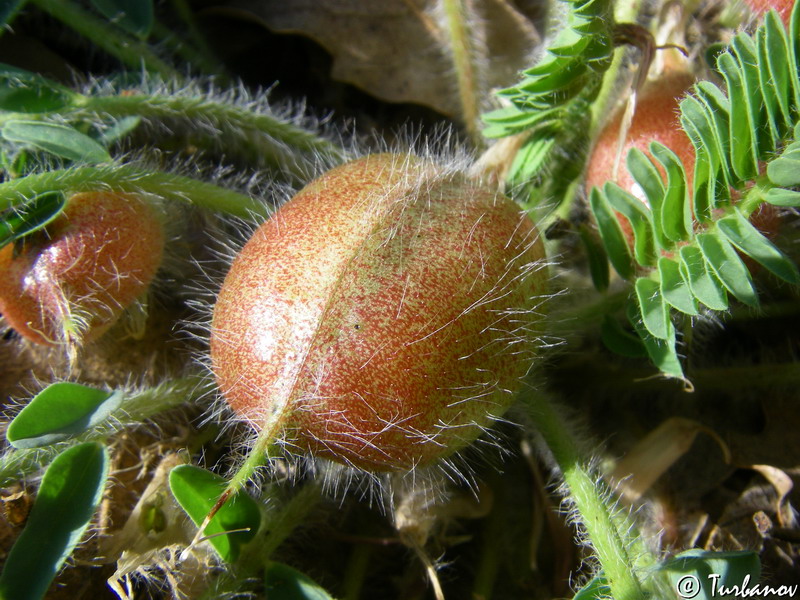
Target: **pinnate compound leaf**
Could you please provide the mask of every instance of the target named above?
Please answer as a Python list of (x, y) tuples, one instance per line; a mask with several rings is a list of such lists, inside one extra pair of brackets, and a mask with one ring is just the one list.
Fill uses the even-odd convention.
[(791, 284), (800, 285), (800, 273), (794, 262), (785, 255), (757, 230), (738, 210), (734, 210), (732, 214), (721, 219), (717, 223), (718, 230), (737, 248), (775, 275)]
[(45, 472), (34, 504), (25, 527), (7, 557), (0, 579), (0, 597), (12, 600), (38, 600), (44, 596), (51, 582), (82, 536), (102, 496), (108, 472), (108, 455), (104, 446), (94, 442), (87, 442), (67, 449), (54, 459)]
[(698, 245), (705, 259), (706, 264), (730, 293), (744, 303), (751, 306), (758, 306), (758, 295), (753, 285), (749, 271), (725, 237), (714, 233), (702, 233), (697, 236)]
[[(255, 501), (243, 490), (232, 496), (219, 510), (205, 529), (205, 535), (210, 537), (209, 542), (226, 562), (235, 562), (243, 546), (254, 537), (260, 525), (261, 519), (260, 511)], [(191, 465), (179, 465), (170, 472), (169, 483), (173, 495), (180, 505), (196, 525), (200, 526), (226, 488), (228, 483), (224, 478), (204, 469)]]
[(615, 213), (603, 192), (594, 187), (590, 195), (590, 204), (598, 225), (599, 232), (609, 256), (610, 262), (621, 276), (626, 279), (632, 278), (634, 273), (633, 262), (628, 245)]
[(736, 586), (747, 589), (758, 583), (761, 571), (760, 561), (757, 553), (752, 551), (715, 552), (695, 549), (683, 552), (661, 563), (660, 570), (665, 571), (673, 587), (682, 597), (700, 600), (712, 600), (720, 597), (719, 586), (729, 588)]
[(93, 5), (101, 14), (127, 32), (142, 38), (147, 37), (153, 27), (153, 0), (91, 0)]
[(333, 600), (332, 596), (323, 588), (309, 577), (297, 570), (285, 564), (271, 561), (265, 570), (264, 576), (265, 590), (267, 597), (271, 600)]
[(122, 392), (110, 392), (70, 382), (59, 382), (51, 385), (35, 396), (16, 416), (7, 429), (6, 437), (10, 444), (17, 449), (40, 447), (67, 439), (101, 423), (120, 405), (123, 397)]
[(0, 131), (1, 136), (9, 141), (29, 145), (39, 149), (76, 162), (98, 163), (111, 161), (111, 157), (106, 149), (90, 137), (70, 126), (37, 121), (11, 120), (6, 122)]
[(60, 191), (42, 193), (22, 204), (0, 213), (0, 249), (7, 244), (32, 233), (44, 227), (59, 215), (63, 210), (66, 204), (66, 195)]

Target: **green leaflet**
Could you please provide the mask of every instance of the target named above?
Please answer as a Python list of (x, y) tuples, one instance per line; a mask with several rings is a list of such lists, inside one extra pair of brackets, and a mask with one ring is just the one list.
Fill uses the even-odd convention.
[(751, 133), (755, 133), (752, 138), (751, 155), (755, 162), (755, 170), (750, 177), (755, 177), (758, 171), (757, 161), (765, 157), (767, 151), (774, 150), (775, 146), (768, 132), (765, 102), (763, 96), (757, 56), (758, 52), (756, 44), (750, 36), (745, 34), (738, 34), (734, 38), (731, 46), (737, 60), (741, 77), (744, 87), (743, 91), (746, 111), (748, 116)]
[(264, 574), (265, 593), (270, 600), (333, 600), (332, 596), (323, 588), (309, 577), (297, 570), (287, 565), (276, 562), (270, 562), (266, 568)]
[[(240, 491), (233, 495), (219, 510), (205, 529), (205, 536), (211, 536), (209, 541), (225, 562), (235, 562), (240, 554), (243, 546), (253, 538), (260, 527), (261, 515), (257, 504), (246, 492)], [(170, 488), (176, 500), (198, 526), (202, 523), (226, 488), (228, 483), (224, 478), (202, 468), (191, 465), (179, 465), (170, 472), (169, 479)]]
[(785, 207), (800, 207), (800, 192), (779, 188), (774, 188), (767, 191), (764, 197), (765, 201), (776, 206)]
[(110, 21), (114, 23), (127, 32), (142, 38), (146, 38), (150, 32), (153, 24), (153, 0), (91, 0), (94, 7)]
[(603, 600), (611, 597), (611, 589), (608, 585), (607, 580), (603, 574), (600, 574), (595, 576), (575, 594), (572, 600)]
[(31, 114), (53, 112), (71, 105), (79, 95), (64, 86), (39, 75), (0, 62), (0, 110), (4, 111)]
[(725, 185), (725, 173), (721, 166), (721, 158), (722, 150), (718, 138), (715, 134), (715, 122), (709, 112), (706, 105), (694, 96), (688, 96), (680, 102), (681, 116), (681, 122), (694, 146), (696, 157), (694, 177), (693, 211), (699, 223), (707, 223), (711, 218), (711, 209), (716, 206), (717, 185)]
[(634, 236), (634, 257), (639, 264), (645, 266), (655, 265), (655, 255), (652, 228), (651, 214), (645, 205), (634, 196), (613, 183), (609, 182), (605, 186), (603, 191), (610, 205), (629, 220)]
[(740, 183), (728, 160), (730, 153), (730, 101), (718, 87), (707, 81), (700, 81), (694, 85), (694, 96), (702, 104), (706, 117), (709, 121), (714, 139), (714, 146), (705, 146), (706, 152), (711, 156), (717, 157), (720, 162), (721, 172), (724, 178), (717, 187), (716, 199), (726, 203), (730, 198), (729, 188)]
[(604, 291), (608, 288), (610, 275), (608, 264), (608, 257), (602, 244), (595, 233), (589, 229), (588, 224), (581, 224), (579, 231), (580, 238), (586, 250), (586, 254), (591, 277), (595, 288), (600, 291)]
[(739, 257), (734, 249), (725, 237), (715, 233), (702, 233), (697, 236), (698, 245), (705, 260), (706, 265), (731, 294), (744, 303), (754, 307), (758, 305), (758, 296), (751, 279), (749, 271)]
[(800, 141), (794, 142), (787, 146), (778, 158), (770, 162), (767, 168), (767, 175), (770, 181), (777, 186), (790, 187), (800, 184)]
[(691, 212), (688, 200), (685, 171), (680, 160), (674, 152), (660, 143), (654, 142), (650, 146), (650, 150), (653, 155), (663, 167), (667, 174), (667, 183), (661, 207), (661, 224), (665, 237), (673, 242), (677, 242), (690, 239), (693, 233)]
[(547, 163), (551, 151), (555, 144), (555, 139), (551, 137), (542, 137), (535, 135), (525, 141), (525, 142), (516, 155), (508, 174), (508, 180), (511, 185), (526, 183), (538, 175)]
[(596, 218), (601, 238), (607, 251), (611, 263), (620, 275), (627, 280), (634, 276), (634, 266), (628, 245), (615, 213), (605, 195), (599, 189), (593, 188), (590, 195), (590, 206)]
[(687, 280), (682, 271), (678, 262), (666, 257), (660, 257), (658, 263), (658, 270), (661, 283), (661, 292), (666, 302), (678, 310), (686, 314), (694, 316), (698, 314), (698, 307), (697, 302), (692, 293)]
[(754, 178), (757, 173), (757, 165), (755, 159), (757, 149), (754, 139), (754, 130), (750, 112), (748, 106), (750, 102), (746, 95), (743, 75), (739, 70), (737, 61), (729, 51), (719, 56), (717, 65), (727, 84), (727, 88), (730, 98), (731, 112), (729, 124), (729, 138), (734, 141), (730, 146), (731, 152), (730, 159), (733, 170), (741, 182)]
[(680, 249), (680, 266), (682, 274), (688, 282), (690, 290), (695, 298), (713, 310), (724, 310), (728, 308), (727, 296), (722, 285), (713, 272), (708, 269), (702, 252), (696, 246), (686, 246)]
[(604, 345), (612, 351), (622, 356), (634, 358), (640, 358), (648, 356), (647, 351), (641, 339), (623, 327), (618, 320), (606, 314), (601, 325), (601, 339)]
[(675, 329), (672, 323), (668, 323), (668, 340), (658, 339), (649, 333), (642, 322), (640, 313), (635, 305), (631, 303), (627, 308), (627, 315), (643, 343), (652, 362), (665, 376), (684, 379), (683, 370), (676, 349)]
[(672, 247), (672, 242), (664, 235), (661, 216), (661, 210), (665, 193), (665, 189), (659, 171), (645, 153), (637, 148), (632, 148), (626, 158), (626, 166), (634, 179), (644, 192), (651, 210), (651, 220), (653, 225), (655, 245), (659, 249), (666, 249)]
[(11, 600), (38, 600), (44, 596), (51, 582), (82, 536), (101, 498), (108, 472), (108, 455), (104, 446), (94, 442), (87, 442), (67, 449), (54, 459), (45, 472), (26, 526), (8, 555), (0, 579), (0, 598)]
[(796, 265), (759, 232), (738, 210), (734, 210), (732, 214), (721, 219), (717, 223), (717, 227), (720, 233), (745, 254), (756, 261), (776, 276), (794, 285), (800, 285), (800, 274)]
[(675, 337), (669, 317), (669, 312), (658, 282), (645, 278), (638, 278), (635, 282), (635, 291), (641, 312), (643, 324), (649, 333), (660, 340), (668, 340)]
[(8, 120), (0, 131), (1, 136), (9, 141), (32, 146), (39, 149), (76, 162), (95, 163), (110, 162), (111, 158), (107, 150), (96, 141), (72, 127), (60, 124), (37, 121)]
[(67, 439), (91, 428), (104, 421), (113, 411), (119, 407), (123, 396), (122, 392), (110, 392), (70, 382), (58, 382), (47, 387), (33, 398), (16, 416), (9, 425), (6, 435), (7, 439), (12, 446), (19, 449), (40, 447)]
[(740, 589), (748, 590), (758, 583), (761, 572), (760, 561), (757, 552), (749, 551), (715, 552), (696, 549), (692, 549), (680, 553), (658, 565), (660, 570), (666, 572), (672, 586), (681, 597), (702, 600), (711, 600), (721, 597), (719, 591), (721, 585), (729, 589), (736, 585)]
[(0, 248), (23, 237), (43, 228), (60, 214), (66, 205), (66, 196), (61, 190), (38, 195), (22, 204), (15, 206), (0, 213)]

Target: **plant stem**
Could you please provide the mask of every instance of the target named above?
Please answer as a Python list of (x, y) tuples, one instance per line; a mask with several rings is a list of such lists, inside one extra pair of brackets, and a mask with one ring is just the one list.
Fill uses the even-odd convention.
[(181, 80), (181, 75), (174, 69), (154, 54), (146, 44), (122, 33), (118, 29), (68, 0), (30, 0), (41, 9), (67, 25), (81, 35), (87, 38), (97, 46), (118, 59), (126, 66), (136, 70), (145, 69), (169, 79)]
[(232, 103), (214, 99), (198, 92), (192, 95), (180, 94), (131, 94), (107, 96), (85, 96), (77, 104), (77, 117), (85, 112), (120, 117), (135, 115), (148, 119), (177, 119), (204, 124), (204, 128), (197, 128), (195, 134), (216, 130), (213, 136), (205, 134), (215, 142), (232, 146), (231, 152), (247, 147), (260, 163), (273, 165), (302, 179), (307, 177), (300, 153), (307, 153), (313, 156), (321, 155), (330, 159), (342, 161), (347, 154), (340, 146), (283, 118)]
[(634, 563), (629, 553), (636, 534), (620, 522), (621, 516), (616, 514), (607, 502), (608, 491), (604, 489), (598, 478), (594, 478), (582, 457), (572, 433), (561, 415), (542, 392), (530, 391), (527, 399), (534, 421), (559, 467), (572, 499), (580, 516), (580, 520), (596, 552), (614, 600), (641, 600), (646, 597), (636, 573), (639, 564)]
[(191, 376), (169, 381), (154, 387), (125, 395), (119, 407), (111, 413), (105, 421), (66, 442), (53, 444), (39, 448), (8, 450), (0, 459), (0, 488), (4, 487), (40, 470), (61, 452), (72, 445), (87, 441), (102, 440), (127, 426), (139, 423), (159, 413), (179, 406), (204, 394), (205, 378), (198, 376)]
[(78, 167), (49, 171), (18, 178), (0, 184), (0, 211), (44, 192), (61, 191), (68, 193), (105, 189), (126, 192), (155, 194), (163, 198), (187, 202), (206, 208), (227, 213), (244, 218), (251, 218), (255, 215), (266, 216), (269, 212), (265, 204), (247, 195), (188, 177), (137, 166), (113, 164), (99, 167)]
[(343, 582), (343, 600), (358, 600), (361, 596), (362, 589), (364, 580), (367, 574), (372, 550), (367, 544), (361, 543), (356, 543), (353, 547), (346, 569)]
[(449, 47), (451, 51), (456, 72), (463, 121), (471, 140), (477, 148), (481, 148), (485, 143), (480, 131), (480, 85), (478, 67), (478, 58), (479, 43), (470, 27), (478, 21), (470, 16), (472, 12), (471, 0), (442, 0), (447, 24)]

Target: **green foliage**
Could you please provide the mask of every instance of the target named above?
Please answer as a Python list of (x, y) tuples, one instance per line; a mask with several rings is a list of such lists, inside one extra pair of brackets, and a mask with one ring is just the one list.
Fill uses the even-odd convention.
[[(235, 562), (240, 554), (243, 546), (255, 536), (260, 526), (261, 517), (258, 504), (242, 490), (226, 501), (206, 526), (204, 533), (210, 537), (209, 541), (226, 562)], [(227, 481), (222, 477), (204, 469), (190, 465), (182, 465), (175, 468), (170, 472), (169, 481), (171, 491), (180, 505), (198, 526), (202, 523), (227, 487)]]
[[(545, 195), (556, 195), (579, 173), (570, 171), (570, 166), (579, 163), (572, 154), (581, 144), (581, 132), (588, 128), (589, 106), (598, 94), (604, 74), (610, 64), (613, 48), (613, 26), (612, 3), (608, 0), (563, 0), (567, 12), (560, 30), (548, 47), (546, 53), (536, 66), (523, 72), (521, 82), (497, 93), (508, 106), (482, 115), (487, 125), (483, 132), (486, 137), (497, 138), (527, 132), (528, 137), (513, 164), (508, 177), (511, 184), (535, 181)], [(541, 180), (542, 175), (556, 171), (559, 176)]]
[(0, 578), (0, 598), (11, 600), (36, 600), (43, 597), (55, 575), (81, 538), (102, 496), (108, 472), (108, 456), (105, 447), (98, 443), (88, 442), (67, 449), (54, 460), (45, 472), (26, 526), (10, 551)]
[(0, 133), (5, 140), (42, 150), (74, 162), (93, 163), (109, 162), (111, 158), (107, 150), (92, 138), (70, 126), (38, 121), (18, 120), (7, 120), (3, 126)]
[(715, 598), (730, 598), (733, 596), (720, 594), (720, 585), (729, 589), (734, 586), (747, 588), (758, 583), (761, 571), (760, 561), (757, 553), (752, 551), (714, 552), (693, 549), (680, 553), (659, 565), (659, 569), (667, 574), (672, 588), (677, 591), (680, 597), (701, 600), (711, 600)]
[(67, 439), (102, 423), (120, 406), (123, 394), (119, 391), (113, 393), (70, 382), (58, 382), (49, 386), (33, 398), (13, 420), (8, 427), (6, 435), (8, 441), (14, 448), (31, 448), (43, 446)]
[(124, 30), (141, 38), (147, 38), (153, 25), (153, 5), (152, 0), (92, 0), (93, 6), (110, 21)]
[[(792, 45), (776, 13), (769, 13), (754, 34), (738, 33), (716, 60), (716, 67), (726, 84), (727, 93), (710, 82), (699, 82), (680, 104), (682, 125), (694, 146), (696, 158), (691, 187), (680, 159), (668, 148), (655, 142), (650, 147), (652, 158), (635, 148), (627, 156), (627, 168), (643, 191), (649, 207), (611, 182), (591, 192), (590, 205), (609, 259), (616, 272), (633, 283), (635, 310), (630, 316), (654, 363), (665, 375), (682, 378), (684, 374), (678, 357), (671, 313), (696, 316), (702, 306), (711, 311), (727, 311), (732, 298), (755, 308), (759, 303), (758, 294), (743, 256), (753, 259), (776, 276), (792, 284), (800, 283), (798, 268), (747, 220), (764, 202), (778, 206), (797, 206), (800, 194), (791, 188), (799, 183), (800, 146), (797, 137), (800, 114), (800, 78), (796, 43)], [(633, 253), (617, 218), (627, 219), (633, 232)], [(793, 28), (800, 17), (797, 8), (793, 17)]]
[(61, 190), (37, 195), (29, 200), (0, 213), (0, 248), (43, 228), (62, 212), (66, 204), (66, 196)]
[(265, 571), (264, 575), (265, 591), (270, 599), (275, 600), (333, 600), (332, 596), (309, 577), (287, 565), (276, 562), (270, 562)]

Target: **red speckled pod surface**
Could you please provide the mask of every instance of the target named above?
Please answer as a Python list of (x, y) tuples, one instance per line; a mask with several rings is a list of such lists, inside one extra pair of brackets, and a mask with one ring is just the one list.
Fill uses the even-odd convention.
[(11, 243), (0, 250), (0, 311), (8, 324), (24, 337), (36, 343), (47, 344), (95, 339), (108, 330), (130, 304), (147, 289), (162, 260), (164, 241), (163, 226), (153, 206), (134, 195), (104, 191), (80, 193), (70, 197), (66, 208), (45, 230), (23, 239), (17, 248)]
[(275, 410), (284, 414), (284, 437), (307, 452), (370, 471), (406, 470), (445, 457), (473, 442), (512, 401), (535, 355), (535, 341), (542, 317), (532, 309), (545, 293), (547, 280), (543, 248), (534, 226), (512, 201), (462, 177), (442, 171), (430, 162), (404, 155), (379, 154), (360, 159), (335, 168), (308, 185), (258, 229), (234, 261), (222, 287), (212, 316), (211, 363), (222, 393), (234, 411), (258, 429)]

